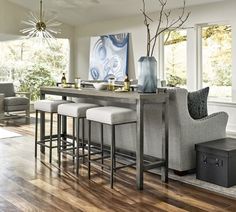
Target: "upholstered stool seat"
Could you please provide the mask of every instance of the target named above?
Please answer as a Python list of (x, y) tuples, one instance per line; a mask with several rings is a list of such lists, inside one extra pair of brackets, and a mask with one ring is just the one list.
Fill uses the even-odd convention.
[(50, 113), (56, 113), (59, 105), (61, 104), (70, 103), (71, 103), (71, 101), (61, 100), (38, 100), (40, 101), (36, 101), (34, 105), (35, 110), (37, 110)]
[[(75, 157), (76, 159), (76, 172), (78, 175), (79, 169), (79, 157), (83, 157), (83, 163), (84, 161), (84, 156), (85, 158), (84, 149), (84, 121), (86, 117), (86, 111), (91, 108), (99, 107), (99, 105), (88, 103), (72, 103), (68, 104), (62, 104), (58, 106), (58, 111), (57, 109), (58, 117), (58, 163), (60, 168), (61, 162), (61, 154), (62, 152), (73, 156), (73, 162)], [(73, 146), (68, 148), (64, 146), (61, 142), (61, 118), (62, 116), (71, 117), (73, 118), (73, 124), (72, 129), (73, 127), (73, 133), (72, 137), (73, 141)], [(82, 122), (82, 142), (80, 142), (80, 119)], [(79, 154), (79, 150), (81, 146), (82, 148), (82, 155)], [(75, 138), (76, 140), (76, 148), (75, 145)], [(67, 137), (64, 134), (63, 137)], [(72, 149), (72, 154), (71, 152)]]
[[(89, 135), (88, 140), (88, 175), (90, 180), (91, 161), (92, 162), (97, 162), (98, 159), (91, 159), (91, 122), (98, 122), (102, 124), (110, 125), (111, 127), (111, 135), (110, 156), (110, 165), (108, 169), (110, 170), (110, 185), (112, 189), (113, 187), (113, 174), (115, 170), (136, 164), (134, 163), (127, 165), (121, 166), (118, 168), (116, 168), (116, 161), (115, 140), (115, 126), (118, 125), (128, 124), (137, 122), (137, 118), (136, 111), (133, 110), (129, 108), (116, 107), (112, 106), (105, 106), (107, 107), (94, 108), (88, 109), (86, 113), (86, 117), (89, 123), (88, 124), (88, 131)], [(103, 163), (103, 154), (101, 157), (102, 163), (102, 167), (105, 167)], [(101, 140), (102, 144), (103, 146), (103, 140)], [(94, 155), (97, 153), (93, 154)]]
[(85, 118), (86, 116), (86, 111), (91, 108), (98, 107), (98, 105), (89, 103), (73, 103), (69, 104), (63, 104), (58, 106), (58, 114), (71, 117), (80, 118), (78, 117)]
[[(58, 112), (57, 111), (58, 107), (60, 104), (64, 104), (71, 103), (71, 101), (61, 100), (38, 100), (40, 101), (36, 101), (34, 105), (34, 108), (36, 112), (36, 117), (35, 136), (35, 157), (37, 157), (37, 145), (43, 146), (49, 148), (49, 160), (50, 164), (52, 160), (52, 150), (53, 148), (57, 148), (57, 144), (56, 146), (52, 146), (53, 138), (53, 114)], [(39, 112), (48, 113), (50, 113), (50, 130), (49, 139), (43, 138), (43, 140), (38, 141), (38, 114)], [(46, 145), (46, 142), (49, 142), (49, 145)], [(44, 136), (47, 137), (49, 136)]]
[(103, 107), (95, 108), (87, 110), (87, 119), (93, 121), (102, 123), (110, 125), (122, 124), (131, 122), (135, 122), (137, 119), (136, 111), (133, 110), (128, 108), (124, 108), (111, 106), (106, 106), (108, 107)]

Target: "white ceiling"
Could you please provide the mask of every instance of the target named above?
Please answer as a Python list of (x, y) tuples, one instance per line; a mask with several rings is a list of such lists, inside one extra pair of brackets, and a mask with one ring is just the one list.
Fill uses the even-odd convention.
[[(106, 20), (133, 15), (140, 13), (140, 8), (142, 8), (142, 0), (43, 0), (44, 8), (47, 13), (51, 13), (56, 14), (58, 20), (65, 23), (72, 25), (78, 25), (98, 21)], [(7, 0), (9, 1), (33, 11), (39, 11), (39, 0)], [(189, 6), (223, 1), (225, 0), (186, 0), (186, 5)], [(157, 4), (157, 0), (146, 0), (148, 10), (151, 11), (159, 10), (159, 5)], [(177, 8), (182, 6), (183, 2), (182, 0), (168, 0), (168, 8)]]

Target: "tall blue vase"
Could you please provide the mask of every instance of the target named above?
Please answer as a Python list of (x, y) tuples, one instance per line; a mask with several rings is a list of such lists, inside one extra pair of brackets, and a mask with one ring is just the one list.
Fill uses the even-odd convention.
[(139, 68), (138, 87), (138, 92), (147, 93), (156, 93), (157, 87), (157, 62), (155, 58), (156, 57), (142, 57), (138, 60), (139, 64)]

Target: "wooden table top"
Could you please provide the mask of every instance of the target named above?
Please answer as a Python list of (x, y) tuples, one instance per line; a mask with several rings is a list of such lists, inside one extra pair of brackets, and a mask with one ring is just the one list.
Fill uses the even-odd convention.
[(101, 99), (107, 99), (105, 100), (114, 99), (123, 99), (127, 101), (132, 100), (130, 101), (143, 100), (148, 100), (156, 102), (161, 102), (165, 101), (169, 94), (165, 93), (139, 93), (134, 91), (126, 92), (121, 92), (102, 90), (97, 90), (93, 88), (84, 88), (80, 89), (72, 88), (52, 87), (41, 87), (40, 90), (41, 94), (48, 94), (65, 96), (72, 97), (94, 98)]

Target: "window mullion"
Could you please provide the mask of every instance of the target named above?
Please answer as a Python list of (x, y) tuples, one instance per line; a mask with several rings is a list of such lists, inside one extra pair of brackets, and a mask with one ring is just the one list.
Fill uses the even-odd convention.
[(202, 28), (201, 26), (197, 26), (196, 34), (197, 40), (196, 38), (197, 42), (197, 67), (196, 71), (197, 70), (196, 76), (197, 84), (196, 82), (197, 88), (197, 89), (201, 89), (202, 87), (202, 83), (203, 77), (202, 79), (203, 70), (202, 61), (203, 63), (202, 56)]

